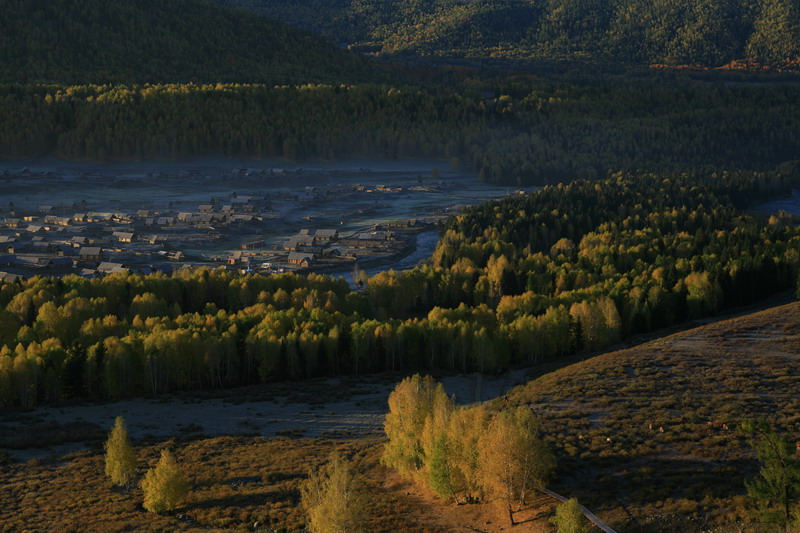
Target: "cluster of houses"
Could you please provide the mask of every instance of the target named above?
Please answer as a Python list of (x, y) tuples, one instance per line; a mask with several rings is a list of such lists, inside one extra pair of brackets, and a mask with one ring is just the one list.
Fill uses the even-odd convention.
[[(48, 205), (16, 205), (0, 198), (0, 282), (42, 274), (54, 276), (77, 274), (90, 278), (123, 272), (147, 273), (157, 271), (167, 272), (186, 266), (220, 266), (245, 271), (282, 271), (312, 268), (321, 271), (364, 259), (388, 257), (406, 250), (408, 245), (402, 234), (420, 229), (416, 221), (345, 234), (336, 229), (305, 229), (285, 240), (265, 238), (280, 212), (299, 214), (312, 224), (343, 224), (345, 220), (374, 218), (371, 214), (384, 206), (373, 201), (364, 202), (363, 193), (396, 193), (432, 187), (399, 187), (380, 185), (340, 185), (271, 190), (268, 195), (241, 195), (236, 193), (208, 200), (192, 199), (196, 193), (173, 201), (148, 198), (141, 202), (135, 194), (129, 199), (110, 199), (101, 205), (98, 201), (55, 201), (47, 196)], [(233, 175), (270, 179), (285, 172), (278, 170), (236, 169)], [(19, 172), (0, 171), (0, 180), (10, 184), (12, 179), (39, 177), (24, 169)], [(82, 173), (79, 178), (105, 185), (110, 178), (104, 175), (93, 176)], [(179, 173), (178, 179), (201, 180), (203, 173)], [(214, 247), (213, 242), (228, 243), (241, 249), (229, 253), (224, 245)], [(57, 175), (46, 171), (41, 177), (49, 181)], [(308, 205), (325, 202), (323, 207), (312, 209)], [(321, 216), (328, 222), (312, 222)], [(326, 212), (330, 203), (337, 206)], [(15, 195), (21, 204), (23, 195)]]
[(370, 232), (358, 232), (348, 236), (341, 236), (336, 229), (319, 229), (312, 233), (309, 229), (302, 229), (299, 234), (291, 237), (282, 244), (282, 249), (289, 252), (287, 259), (288, 264), (308, 268), (326, 260), (330, 261), (344, 258), (355, 260), (360, 254), (370, 254), (391, 253), (397, 242), (391, 232), (383, 230), (377, 230)]
[(58, 205), (42, 205), (35, 208), (24, 208), (0, 202), (0, 280), (10, 280), (38, 274), (61, 275), (74, 272), (87, 278), (128, 271), (147, 273), (158, 270), (172, 271), (176, 262), (186, 261), (186, 253), (180, 249), (208, 241), (221, 231), (238, 232), (242, 226), (260, 222), (272, 208), (264, 197), (233, 195), (223, 203), (203, 203), (190, 211), (177, 209), (170, 204), (133, 212), (94, 212), (89, 210), (85, 201), (78, 203), (65, 202)]
[[(315, 230), (303, 229), (296, 235), (291, 236), (271, 250), (255, 251), (265, 247), (265, 241), (255, 241), (243, 243), (241, 249), (230, 254), (227, 259), (227, 264), (232, 266), (236, 265), (244, 271), (255, 268), (277, 272), (311, 268), (323, 270), (330, 267), (340, 267), (344, 264), (353, 262), (366, 257), (384, 256), (396, 253), (404, 249), (408, 245), (404, 241), (396, 238), (393, 232), (377, 227), (372, 231), (341, 235), (337, 229), (319, 229)], [(268, 261), (255, 267), (262, 260)]]

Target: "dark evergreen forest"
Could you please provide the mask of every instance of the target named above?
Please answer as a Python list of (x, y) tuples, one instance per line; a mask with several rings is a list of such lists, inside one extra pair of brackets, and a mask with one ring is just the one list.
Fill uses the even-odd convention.
[(0, 86), (0, 155), (19, 157), (51, 152), (68, 159), (168, 159), (207, 154), (258, 157), (280, 157), (294, 160), (316, 159), (437, 157), (449, 159), (451, 166), (477, 172), (484, 181), (514, 185), (557, 183), (577, 178), (601, 179), (616, 171), (687, 171), (700, 168), (770, 170), (800, 155), (800, 117), (797, 112), (800, 84), (789, 82), (774, 85), (668, 82), (657, 77), (644, 83), (549, 83), (524, 80), (489, 84), (491, 98), (480, 92), (377, 85), (313, 85), (270, 87), (261, 85), (204, 85)]
[(312, 34), (263, 17), (198, 0), (0, 0), (0, 83), (48, 83), (71, 84), (97, 83), (218, 82), (255, 83), (362, 82), (381, 78), (381, 73), (360, 56), (346, 51)]

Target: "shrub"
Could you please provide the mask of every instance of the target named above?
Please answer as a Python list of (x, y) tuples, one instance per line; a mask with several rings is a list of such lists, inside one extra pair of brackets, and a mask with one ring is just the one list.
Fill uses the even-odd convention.
[(550, 520), (557, 528), (558, 533), (589, 533), (590, 530), (589, 525), (581, 510), (579, 502), (575, 497), (562, 503), (557, 506), (555, 516)]

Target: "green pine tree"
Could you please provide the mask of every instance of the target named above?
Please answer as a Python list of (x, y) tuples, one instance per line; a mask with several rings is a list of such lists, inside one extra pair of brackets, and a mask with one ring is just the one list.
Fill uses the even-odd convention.
[(750, 443), (757, 453), (761, 466), (758, 476), (746, 483), (748, 495), (768, 509), (777, 506), (780, 511), (775, 520), (783, 524), (790, 522), (792, 508), (800, 499), (800, 464), (795, 441), (785, 436), (779, 435), (775, 429), (765, 421), (746, 421), (743, 425), (744, 431), (751, 436)]

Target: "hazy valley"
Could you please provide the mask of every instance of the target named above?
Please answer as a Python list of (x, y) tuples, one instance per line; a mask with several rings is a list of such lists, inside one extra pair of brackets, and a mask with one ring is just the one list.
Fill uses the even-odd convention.
[(663, 0), (599, 2), (503, 0), (297, 0), (174, 0), (0, 1), (0, 531), (510, 532), (794, 532), (800, 527), (800, 405), (795, 397), (800, 366), (800, 114), (800, 8), (795, 0)]

